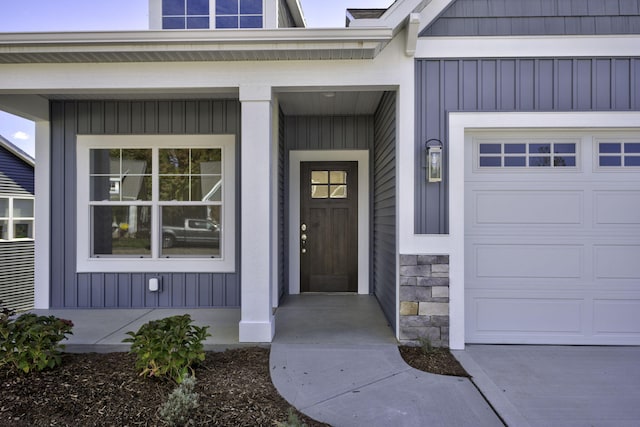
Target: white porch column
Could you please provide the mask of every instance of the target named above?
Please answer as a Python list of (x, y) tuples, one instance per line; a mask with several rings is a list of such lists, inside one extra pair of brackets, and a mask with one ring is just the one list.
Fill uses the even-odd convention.
[(272, 227), (272, 215), (271, 202), (273, 198), (271, 142), (272, 136), (272, 91), (270, 86), (240, 86), (241, 116), (241, 236), (241, 320), (239, 326), (239, 342), (271, 342), (275, 332), (275, 324), (272, 312), (271, 279), (272, 257), (271, 249)]
[(50, 305), (50, 192), (49, 184), (50, 180), (50, 121), (35, 121), (36, 158), (35, 177), (35, 260), (34, 283), (34, 308), (39, 309), (48, 309)]

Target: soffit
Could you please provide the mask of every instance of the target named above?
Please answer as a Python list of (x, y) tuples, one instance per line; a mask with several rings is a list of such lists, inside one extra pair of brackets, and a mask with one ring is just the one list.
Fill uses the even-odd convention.
[(82, 63), (127, 62), (207, 61), (266, 61), (289, 60), (357, 60), (374, 58), (393, 37), (391, 28), (329, 29), (304, 29), (290, 28), (273, 30), (242, 30), (164, 31), (58, 33), (10, 33), (0, 34), (0, 63)]

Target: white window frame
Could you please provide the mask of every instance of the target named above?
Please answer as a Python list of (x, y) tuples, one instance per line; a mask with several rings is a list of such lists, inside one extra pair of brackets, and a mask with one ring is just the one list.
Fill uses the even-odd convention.
[[(76, 272), (235, 272), (235, 240), (236, 236), (235, 213), (235, 135), (77, 135), (77, 227), (76, 231), (77, 251)], [(111, 149), (114, 148), (149, 148), (154, 150), (154, 163), (157, 156), (157, 150), (164, 148), (209, 148), (222, 150), (223, 189), (221, 219), (221, 258), (159, 258), (159, 249), (160, 229), (157, 207), (163, 205), (157, 201), (153, 202), (153, 210), (151, 229), (157, 231), (152, 238), (152, 257), (148, 258), (107, 257), (97, 258), (91, 256), (91, 241), (90, 208), (89, 157), (91, 149)], [(154, 179), (158, 173), (157, 166), (153, 172)]]
[[(35, 240), (35, 216), (32, 217), (15, 217), (13, 212), (14, 208), (14, 200), (30, 200), (34, 203), (33, 209), (34, 215), (35, 215), (35, 198), (32, 196), (8, 194), (0, 194), (0, 199), (8, 199), (8, 211), (9, 215), (6, 217), (0, 215), (0, 220), (7, 221), (7, 239), (3, 239), (0, 233), (0, 241), (31, 241)], [(31, 221), (33, 237), (21, 238), (14, 238), (14, 222), (17, 220), (24, 220)]]

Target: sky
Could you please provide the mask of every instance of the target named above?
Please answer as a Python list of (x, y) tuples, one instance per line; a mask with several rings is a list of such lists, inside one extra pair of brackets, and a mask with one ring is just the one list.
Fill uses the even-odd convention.
[[(2, 15), (0, 22), (0, 32), (39, 32), (62, 31), (92, 31), (106, 30), (110, 31), (143, 30), (148, 29), (148, 0), (111, 0), (102, 2), (82, 0), (0, 0), (0, 8)], [(388, 8), (395, 0), (300, 0), (308, 27), (345, 27), (345, 9), (350, 8)], [(31, 121), (0, 111), (0, 134), (34, 158), (35, 156), (34, 125)]]

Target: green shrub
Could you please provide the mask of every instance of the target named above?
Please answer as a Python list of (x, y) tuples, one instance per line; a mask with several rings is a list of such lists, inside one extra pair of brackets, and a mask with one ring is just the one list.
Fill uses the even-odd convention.
[(430, 338), (427, 336), (419, 336), (418, 339), (423, 354), (427, 355), (433, 352), (435, 349), (432, 343)]
[(8, 365), (13, 368), (27, 373), (31, 371), (41, 371), (45, 369), (51, 369), (61, 364), (61, 355), (65, 345), (59, 344), (68, 334), (72, 334), (73, 323), (69, 320), (61, 319), (54, 316), (40, 316), (28, 313), (12, 320), (13, 311), (3, 308), (0, 313), (0, 366)]
[(193, 424), (190, 413), (199, 406), (198, 401), (198, 394), (194, 392), (196, 381), (193, 377), (186, 375), (181, 384), (171, 392), (167, 400), (160, 410), (160, 416), (170, 427), (181, 427)]
[(288, 417), (286, 422), (277, 422), (277, 421), (274, 423), (276, 427), (308, 427), (306, 423), (303, 423), (295, 412), (290, 408), (288, 411)]
[(193, 365), (204, 360), (205, 354), (203, 348), (203, 341), (211, 334), (207, 333), (208, 326), (202, 327), (191, 325), (191, 315), (185, 314), (152, 321), (145, 324), (136, 332), (126, 332), (131, 336), (122, 341), (131, 343), (131, 353), (136, 354), (136, 369), (142, 370), (140, 376), (158, 377), (162, 378), (168, 377), (180, 384), (187, 374), (194, 375)]

